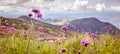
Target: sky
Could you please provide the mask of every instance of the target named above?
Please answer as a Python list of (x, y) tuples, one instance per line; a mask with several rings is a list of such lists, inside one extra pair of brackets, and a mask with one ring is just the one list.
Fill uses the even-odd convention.
[(95, 17), (100, 20), (109, 22), (113, 24), (118, 27), (119, 24), (120, 26), (120, 0), (0, 0), (0, 16), (4, 16), (8, 17), (15, 18), (21, 15), (27, 15), (27, 13), (28, 13), (32, 10), (30, 9), (36, 8), (40, 9), (41, 13), (43, 14), (43, 18), (64, 19), (78, 19), (90, 17)]

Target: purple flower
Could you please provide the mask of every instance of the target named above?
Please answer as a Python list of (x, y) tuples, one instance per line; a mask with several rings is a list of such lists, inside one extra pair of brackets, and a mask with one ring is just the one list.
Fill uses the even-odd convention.
[(105, 29), (109, 31), (112, 30), (112, 26), (106, 26)]
[(25, 32), (23, 33), (24, 37), (27, 37), (27, 32)]
[(37, 16), (37, 18), (42, 18), (42, 14), (38, 13)]
[(4, 25), (3, 28), (7, 28), (8, 27)]
[(68, 27), (67, 26), (63, 26), (62, 25), (61, 30), (66, 31), (68, 30)]
[(86, 45), (87, 47), (90, 43), (88, 39), (82, 39), (81, 41), (82, 45), (86, 47)]
[(14, 27), (10, 27), (9, 29), (10, 31), (14, 31), (16, 29)]
[(32, 12), (36, 13), (40, 13), (39, 9), (32, 9)]
[(36, 24), (39, 24), (39, 22), (36, 22)]
[(90, 37), (96, 37), (96, 34), (92, 33), (91, 32)]
[(29, 13), (28, 16), (31, 17), (34, 15), (31, 13)]
[(60, 51), (62, 53), (66, 52), (67, 49), (65, 48), (61, 48)]
[(64, 33), (62, 33), (61, 36), (66, 37), (68, 36)]
[(16, 24), (12, 24), (13, 28)]
[(40, 32), (44, 30), (44, 28), (40, 27), (39, 26), (38, 31), (40, 31)]
[(8, 24), (9, 23), (5, 23), (6, 27)]
[(6, 23), (9, 21), (7, 20), (3, 21)]
[(86, 34), (86, 32), (84, 31), (82, 31), (81, 34)]
[(28, 28), (26, 32), (30, 32), (30, 28)]
[(59, 45), (63, 44), (61, 43), (63, 42), (58, 42)]

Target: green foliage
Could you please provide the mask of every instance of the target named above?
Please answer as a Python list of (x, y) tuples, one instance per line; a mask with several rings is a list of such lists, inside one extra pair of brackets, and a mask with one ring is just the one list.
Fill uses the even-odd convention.
[[(75, 34), (73, 37), (70, 37), (66, 40), (62, 42), (64, 43), (60, 44), (60, 45), (53, 42), (46, 42), (37, 40), (37, 38), (32, 38), (30, 41), (30, 45), (29, 50), (27, 53), (26, 51), (28, 40), (30, 38), (26, 38), (20, 34), (18, 35), (14, 34), (12, 37), (8, 37), (0, 38), (0, 53), (3, 54), (60, 54), (60, 48), (65, 48), (68, 50), (63, 54), (76, 54), (84, 48), (84, 45), (83, 47), (80, 41), (82, 38), (86, 38), (86, 36), (88, 37), (87, 35), (85, 36), (80, 34), (79, 33), (78, 38)], [(97, 49), (96, 47), (96, 49), (98, 54), (119, 54), (120, 52), (120, 39), (116, 38), (119, 36), (114, 36), (114, 37), (107, 35), (103, 36), (98, 38), (100, 39), (95, 40), (98, 41), (98, 42), (99, 43), (95, 42), (96, 44)], [(95, 54), (94, 49), (92, 42), (91, 43), (89, 46), (87, 46), (83, 54), (91, 54), (89, 53)], [(92, 52), (89, 52), (90, 51)]]

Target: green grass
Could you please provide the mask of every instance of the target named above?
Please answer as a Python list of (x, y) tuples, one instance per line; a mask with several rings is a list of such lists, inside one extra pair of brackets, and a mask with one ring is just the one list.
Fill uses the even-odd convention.
[[(16, 23), (17, 25), (15, 26), (16, 30), (12, 35), (4, 36), (0, 37), (0, 54), (78, 54), (79, 51), (82, 54), (96, 54), (96, 53), (99, 54), (120, 54), (120, 35), (116, 35), (114, 36), (107, 33), (106, 34), (101, 36), (97, 35), (97, 38), (96, 36), (94, 41), (88, 34), (80, 34), (73, 32), (64, 32), (58, 29), (50, 28), (49, 26), (45, 26), (41, 24), (37, 25), (34, 25), (34, 27), (42, 27), (45, 29), (41, 32), (36, 34), (36, 28), (32, 29), (35, 30), (35, 31), (31, 31), (27, 33), (27, 37), (23, 36), (23, 33), (26, 31), (23, 29), (30, 27), (29, 25), (31, 25), (30, 23), (25, 25), (23, 25), (23, 22), (21, 22), (14, 20), (8, 19), (6, 20), (9, 20), (8, 28), (9, 26), (10, 28), (13, 23)], [(68, 36), (66, 40), (60, 40), (57, 42), (46, 42), (38, 40), (38, 38), (44, 38), (48, 36), (52, 36), (54, 37), (58, 36), (63, 33), (67, 34), (67, 36)], [(88, 40), (92, 43), (86, 47), (83, 46), (81, 42), (81, 41), (83, 38), (90, 39)], [(61, 53), (60, 50), (60, 48), (65, 48), (67, 49), (65, 53)], [(6, 24), (4, 22), (5, 18), (2, 18), (1, 25), (2, 25)], [(62, 44), (58, 44), (58, 42), (62, 42)], [(18, 26), (19, 23), (22, 26)], [(28, 48), (28, 44), (29, 42), (29, 46)], [(84, 49), (86, 50), (83, 51), (83, 50)], [(53, 33), (48, 33), (51, 32)], [(18, 33), (19, 31), (19, 35)], [(30, 37), (31, 35), (31, 39)], [(83, 53), (81, 52), (84, 51), (83, 52)]]
[[(86, 34), (85, 35), (79, 34), (73, 35), (75, 36), (68, 37), (68, 39), (66, 40), (61, 41), (63, 42), (63, 43), (59, 45), (60, 44), (48, 42), (45, 42), (37, 40), (37, 38), (33, 38), (30, 40), (30, 44), (28, 52), (26, 52), (27, 46), (28, 46), (28, 42), (29, 38), (26, 38), (20, 34), (15, 34), (11, 37), (8, 37), (0, 38), (0, 54), (61, 54), (60, 52), (60, 48), (65, 48), (68, 50), (64, 53), (62, 54), (78, 54), (78, 51), (82, 51), (84, 47), (84, 45), (83, 47), (80, 41), (82, 38), (86, 38), (90, 40), (91, 42), (91, 44), (86, 47), (85, 48), (85, 52), (84, 50), (83, 54), (96, 54), (94, 48), (93, 42), (91, 38)], [(95, 41), (96, 46), (96, 50), (97, 54), (119, 54), (120, 52), (120, 40), (118, 36), (114, 36), (104, 35), (105, 36), (100, 37), (102, 36), (97, 37)], [(88, 51), (92, 50), (91, 51), (91, 52)], [(107, 43), (107, 47), (106, 45)]]

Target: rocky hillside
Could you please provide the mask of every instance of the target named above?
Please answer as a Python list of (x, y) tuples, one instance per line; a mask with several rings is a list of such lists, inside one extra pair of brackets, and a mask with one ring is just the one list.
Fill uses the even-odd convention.
[(106, 32), (105, 26), (106, 27), (107, 26), (111, 26), (112, 28), (111, 32), (115, 32), (120, 30), (119, 29), (113, 25), (107, 22), (103, 22), (97, 19), (92, 17), (93, 18), (91, 18), (77, 19), (72, 21), (68, 24), (69, 30), (73, 31), (82, 32), (82, 31), (89, 32), (100, 32), (98, 33)]
[[(114, 33), (116, 33), (116, 31), (120, 31), (118, 28), (111, 24), (107, 22), (103, 22), (97, 19), (92, 17), (93, 18), (90, 18), (78, 19), (70, 21), (67, 25), (68, 26), (68, 30), (73, 31), (79, 32), (80, 33), (84, 31), (85, 32), (92, 32), (105, 33), (106, 31), (105, 27), (107, 26), (111, 26), (112, 28), (113, 29), (109, 32)], [(11, 25), (13, 24), (17, 25), (14, 27), (17, 29), (28, 29), (28, 28), (30, 24), (30, 22), (32, 19), (35, 25), (35, 28), (37, 28), (41, 26), (48, 29), (52, 31), (58, 31), (58, 28), (59, 30), (61, 26), (54, 25), (47, 23), (43, 22), (33, 19), (30, 18), (26, 16), (21, 16), (16, 19), (7, 18), (3, 17), (0, 17), (1, 21), (0, 23), (2, 23), (0, 25), (3, 26), (4, 25), (9, 27), (13, 26)], [(5, 20), (6, 20), (10, 21), (7, 23), (6, 24)]]
[[(23, 30), (28, 30), (30, 27), (31, 23), (30, 22), (31, 18), (30, 18), (26, 16), (21, 16), (16, 19), (3, 17), (1, 15), (0, 20), (0, 36), (7, 36), (13, 33), (14, 31), (8, 31), (11, 29), (13, 29), (13, 26), (15, 31)], [(50, 34), (47, 36), (56, 36), (58, 32), (59, 33), (62, 33), (59, 28), (60, 27), (56, 26), (46, 23), (32, 19), (33, 20), (34, 27), (35, 29), (34, 33), (36, 34), (38, 29), (41, 30), (42, 28), (42, 33), (40, 34), (44, 33), (42, 34)], [(13, 32), (11, 33), (9, 32)], [(38, 35), (37, 37), (39, 37)]]

